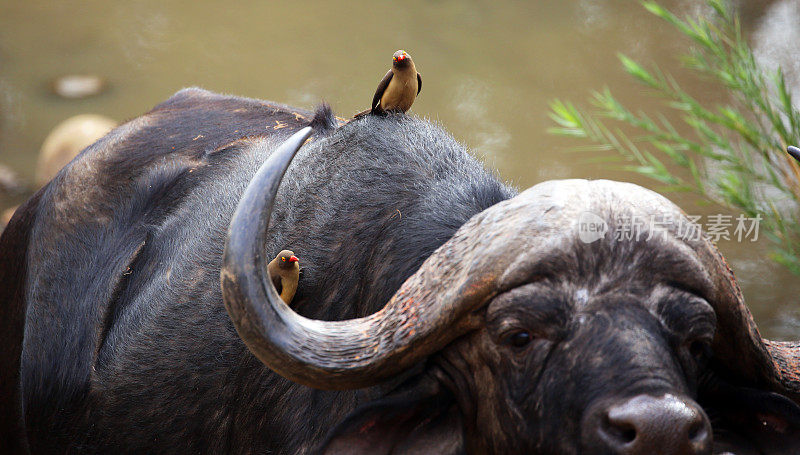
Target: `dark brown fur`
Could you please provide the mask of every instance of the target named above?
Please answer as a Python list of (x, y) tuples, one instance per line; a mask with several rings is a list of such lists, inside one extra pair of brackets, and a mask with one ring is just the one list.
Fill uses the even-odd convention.
[[(43, 192), (29, 223), (14, 223), (4, 235), (5, 255), (22, 269), (13, 269), (6, 292), (25, 292), (28, 303), (21, 373), (26, 434), (33, 453), (86, 452), (308, 452), (359, 403), (380, 392), (321, 392), (291, 383), (261, 365), (240, 341), (221, 302), (219, 279), (220, 260), (228, 224), (243, 189), (270, 151), (286, 136), (309, 124), (317, 128), (301, 164), (291, 171), (283, 199), (273, 221), (278, 226), (267, 246), (270, 256), (290, 245), (304, 261), (303, 285), (294, 298), (294, 307), (307, 316), (323, 319), (351, 318), (375, 312), (435, 248), (474, 214), (513, 194), (466, 154), (452, 138), (425, 122), (405, 117), (367, 119), (330, 134), (337, 122), (327, 108), (312, 113), (269, 103), (189, 89), (180, 92), (145, 115), (121, 126), (76, 157)], [(22, 328), (18, 313), (17, 318), (3, 319), (10, 345), (19, 350)], [(17, 350), (3, 364), (16, 376)], [(363, 296), (360, 306), (344, 305), (355, 296)], [(2, 434), (19, 435), (18, 427), (5, 427)], [(429, 146), (416, 151), (403, 140)], [(359, 268), (351, 268), (353, 257), (364, 261)], [(2, 395), (18, 403), (9, 387)]]
[[(189, 89), (119, 128), (83, 152), (19, 212), (0, 240), (3, 350), (0, 394), (13, 410), (1, 419), (0, 435), (21, 451), (28, 442), (32, 453), (317, 453), (466, 453), (610, 453), (596, 443), (597, 410), (633, 396), (673, 394), (706, 413), (720, 449), (749, 453), (793, 453), (800, 437), (800, 410), (778, 386), (796, 376), (793, 345), (771, 345), (782, 374), (760, 368), (762, 358), (736, 360), (743, 347), (759, 348), (760, 338), (746, 311), (732, 303), (739, 295), (732, 276), (712, 271), (725, 266), (703, 242), (689, 248), (675, 240), (582, 244), (566, 226), (582, 203), (612, 221), (629, 207), (659, 213), (678, 209), (633, 184), (550, 182), (518, 196), (483, 169), (451, 136), (429, 123), (404, 115), (370, 116), (337, 128), (329, 108), (313, 114), (283, 106)], [(289, 246), (303, 259), (304, 277), (292, 306), (305, 317), (324, 320), (354, 319), (377, 312), (412, 274), (431, 295), (451, 264), (466, 260), (467, 295), (484, 296), (469, 313), (469, 331), (388, 382), (364, 390), (322, 391), (295, 384), (264, 367), (243, 344), (222, 304), (219, 274), (229, 221), (246, 186), (265, 159), (291, 133), (311, 123), (317, 131), (296, 156), (280, 185), (264, 248), (266, 258)], [(523, 330), (532, 335), (528, 344), (516, 345), (512, 335)], [(442, 248), (453, 237), (463, 249)], [(479, 248), (465, 240), (487, 242)], [(400, 324), (400, 334), (413, 325)]]

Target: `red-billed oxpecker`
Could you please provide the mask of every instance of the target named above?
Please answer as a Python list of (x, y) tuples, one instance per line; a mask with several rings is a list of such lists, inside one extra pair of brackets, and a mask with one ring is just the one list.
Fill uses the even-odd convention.
[(300, 269), (299, 264), (299, 260), (291, 250), (282, 250), (268, 265), (267, 269), (272, 282), (283, 301), (289, 306), (296, 292), (298, 286)]
[(421, 90), (422, 84), (421, 76), (417, 71), (411, 56), (403, 50), (398, 50), (393, 54), (392, 67), (379, 83), (373, 98), (370, 110), (359, 113), (354, 117), (359, 117), (368, 113), (383, 115), (388, 112), (404, 112), (408, 111)]

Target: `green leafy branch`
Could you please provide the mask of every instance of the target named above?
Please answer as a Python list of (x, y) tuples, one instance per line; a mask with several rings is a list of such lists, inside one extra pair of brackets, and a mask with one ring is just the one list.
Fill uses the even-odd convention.
[[(590, 144), (579, 149), (599, 153), (615, 152), (627, 163), (621, 167), (665, 184), (664, 190), (694, 192), (705, 200), (740, 210), (751, 217), (762, 216), (761, 229), (775, 246), (773, 258), (800, 275), (800, 226), (797, 207), (800, 200), (800, 167), (785, 151), (787, 145), (800, 143), (800, 114), (794, 106), (781, 68), (769, 76), (758, 64), (742, 32), (738, 17), (727, 0), (705, 0), (714, 13), (710, 18), (679, 18), (653, 0), (640, 2), (647, 10), (665, 21), (691, 40), (689, 51), (682, 59), (683, 65), (703, 77), (722, 84), (730, 95), (724, 102), (710, 106), (699, 101), (680, 86), (676, 80), (656, 67), (650, 70), (623, 54), (618, 55), (625, 72), (665, 101), (666, 106), (678, 116), (683, 124), (675, 128), (663, 114), (652, 115), (628, 109), (607, 88), (593, 93), (589, 101), (593, 110), (582, 109), (569, 102), (558, 100), (552, 101), (550, 116), (558, 125), (548, 130), (553, 134), (587, 140)], [(626, 134), (620, 126), (639, 132), (636, 136)]]

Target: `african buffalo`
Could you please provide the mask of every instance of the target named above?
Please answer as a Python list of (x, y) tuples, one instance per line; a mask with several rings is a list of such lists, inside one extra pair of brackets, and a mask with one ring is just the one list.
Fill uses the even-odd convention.
[[(438, 126), (405, 115), (369, 116), (345, 124), (323, 106), (315, 113), (188, 88), (148, 113), (121, 126), (87, 149), (18, 211), (0, 239), (1, 396), (8, 405), (0, 419), (0, 443), (20, 453), (365, 453), (627, 454), (798, 453), (800, 442), (800, 345), (761, 340), (728, 265), (709, 241), (680, 234), (686, 216), (665, 198), (629, 183), (574, 180), (545, 182), (517, 195), (485, 170)], [(290, 310), (264, 275), (266, 263), (285, 247), (301, 257), (302, 276)], [(612, 229), (635, 215), (670, 221), (646, 226), (638, 238), (581, 240), (579, 219), (588, 212)]]

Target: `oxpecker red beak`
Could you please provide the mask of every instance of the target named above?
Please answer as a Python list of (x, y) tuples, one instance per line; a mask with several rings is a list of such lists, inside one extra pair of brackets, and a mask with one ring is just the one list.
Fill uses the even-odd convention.
[(294, 255), (289, 258), (289, 262), (299, 262), (299, 259), (295, 256)]

